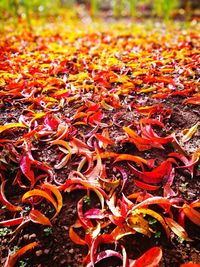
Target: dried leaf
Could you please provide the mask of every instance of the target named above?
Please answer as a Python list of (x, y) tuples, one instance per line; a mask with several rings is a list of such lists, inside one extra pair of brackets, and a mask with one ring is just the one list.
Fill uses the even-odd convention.
[(200, 122), (198, 122), (193, 126), (192, 126), (182, 138), (182, 142), (184, 142), (184, 143), (190, 140), (197, 130), (197, 129), (200, 124)]
[(191, 241), (193, 240), (189, 238), (188, 235), (183, 227), (177, 223), (177, 222), (170, 218), (165, 217), (165, 220), (167, 224), (174, 233), (179, 237), (187, 241)]

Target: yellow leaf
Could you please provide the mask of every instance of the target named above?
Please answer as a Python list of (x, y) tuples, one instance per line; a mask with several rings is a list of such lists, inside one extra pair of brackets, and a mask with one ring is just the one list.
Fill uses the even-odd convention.
[(129, 216), (127, 220), (128, 226), (135, 230), (135, 231), (145, 235), (149, 237), (151, 236), (151, 232), (150, 230), (148, 221), (147, 221), (140, 215), (133, 215)]
[(2, 133), (2, 132), (12, 128), (18, 127), (17, 128), (19, 127), (26, 128), (28, 127), (23, 124), (19, 123), (8, 123), (10, 124), (1, 125), (0, 128), (0, 133)]
[(142, 208), (143, 209), (138, 209), (133, 211), (134, 214), (135, 212), (140, 213), (147, 214), (153, 217), (158, 221), (159, 221), (165, 230), (166, 233), (168, 237), (170, 237), (170, 233), (168, 228), (162, 216), (156, 212), (150, 209)]
[(198, 126), (199, 126), (200, 122), (198, 122), (193, 126), (192, 126), (182, 138), (182, 142), (184, 142), (184, 143), (190, 140), (197, 130)]

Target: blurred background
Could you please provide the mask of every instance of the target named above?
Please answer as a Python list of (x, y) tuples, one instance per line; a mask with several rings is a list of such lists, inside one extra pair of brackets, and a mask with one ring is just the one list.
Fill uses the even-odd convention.
[(0, 12), (1, 20), (8, 20), (13, 17), (15, 20), (26, 19), (30, 26), (32, 17), (39, 17), (43, 18), (53, 16), (64, 15), (67, 10), (71, 12), (73, 15), (80, 16), (86, 15), (92, 18), (100, 18), (107, 19), (112, 18), (116, 19), (121, 18), (132, 18), (138, 20), (146, 19), (146, 18), (162, 20), (172, 20), (176, 19), (181, 20), (189, 20), (194, 19), (200, 22), (200, 0), (124, 0), (53, 0), (0, 0)]

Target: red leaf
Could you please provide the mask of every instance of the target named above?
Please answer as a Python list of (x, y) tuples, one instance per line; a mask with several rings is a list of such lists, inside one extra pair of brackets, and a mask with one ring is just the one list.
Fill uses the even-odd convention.
[(20, 218), (16, 218), (4, 221), (0, 221), (0, 226), (4, 226), (8, 227), (17, 225), (21, 224), (24, 219), (24, 217), (18, 217)]
[(172, 163), (169, 161), (164, 161), (156, 168), (149, 172), (143, 172), (139, 171), (135, 168), (132, 165), (128, 164), (133, 173), (139, 177), (143, 182), (148, 183), (154, 184), (159, 183), (165, 179), (167, 179), (169, 176), (171, 172), (172, 168)]
[(158, 247), (153, 247), (146, 252), (138, 259), (137, 259), (131, 267), (156, 267), (159, 263), (161, 261), (162, 255), (162, 250)]
[(100, 141), (106, 144), (113, 144), (114, 142), (110, 139), (103, 136), (97, 133), (94, 135), (99, 141)]
[(77, 209), (78, 217), (82, 226), (87, 229), (88, 228), (93, 228), (93, 225), (91, 221), (87, 218), (86, 217), (83, 213), (83, 208), (84, 198), (81, 198), (78, 203), (77, 205)]
[(134, 180), (135, 185), (144, 190), (153, 191), (157, 190), (161, 187), (160, 186), (152, 185), (147, 184), (137, 180)]
[(187, 263), (185, 263), (180, 265), (180, 267), (200, 267), (200, 264), (191, 262)]
[(31, 188), (34, 185), (35, 181), (34, 173), (31, 169), (32, 160), (30, 158), (29, 154), (25, 153), (24, 153), (21, 158), (20, 163), (20, 167), (23, 174), (29, 179), (31, 183)]
[(6, 197), (4, 191), (5, 190), (4, 187), (5, 189), (6, 180), (4, 180), (1, 185), (0, 188), (0, 201), (5, 205), (8, 210), (13, 211), (20, 211), (23, 209), (20, 206), (16, 206), (9, 202)]
[[(96, 264), (102, 260), (110, 257), (117, 257), (121, 259), (121, 260), (123, 259), (122, 255), (118, 252), (111, 250), (107, 250), (103, 251), (99, 253), (95, 256), (95, 260), (94, 264)], [(94, 266), (91, 262), (85, 267), (92, 267)]]

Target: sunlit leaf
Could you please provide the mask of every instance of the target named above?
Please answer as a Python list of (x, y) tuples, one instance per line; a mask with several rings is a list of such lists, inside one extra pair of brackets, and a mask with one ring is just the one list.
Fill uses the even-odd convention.
[(140, 215), (132, 215), (127, 218), (127, 220), (128, 226), (137, 232), (138, 232), (145, 235), (149, 237), (151, 236), (151, 233), (149, 225), (147, 220), (146, 220)]
[(196, 124), (189, 129), (188, 130), (184, 136), (182, 138), (182, 142), (186, 142), (190, 140), (197, 130), (197, 129), (199, 126), (200, 122), (197, 122)]

